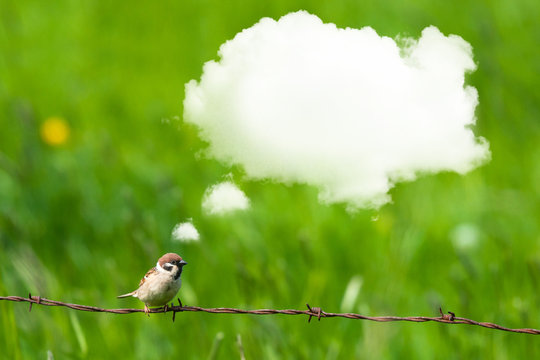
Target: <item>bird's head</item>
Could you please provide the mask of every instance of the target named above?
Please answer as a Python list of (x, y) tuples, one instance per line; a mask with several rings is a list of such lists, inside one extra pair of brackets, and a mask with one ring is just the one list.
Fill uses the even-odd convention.
[(167, 253), (158, 260), (157, 265), (158, 270), (163, 271), (170, 272), (175, 278), (179, 277), (182, 271), (183, 266), (188, 263), (182, 259), (178, 254), (172, 253)]

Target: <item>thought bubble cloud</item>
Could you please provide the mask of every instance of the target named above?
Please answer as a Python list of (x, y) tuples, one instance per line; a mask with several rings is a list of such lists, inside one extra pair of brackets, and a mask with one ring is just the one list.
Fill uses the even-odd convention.
[(401, 38), (399, 47), (393, 39), (378, 35), (371, 27), (339, 29), (333, 24), (325, 24), (316, 16), (301, 11), (287, 15), (276, 21), (266, 17), (222, 45), (219, 50), (220, 60), (205, 63), (200, 81), (191, 80), (186, 86), (186, 96), (184, 100), (184, 120), (200, 127), (200, 136), (209, 143), (208, 153), (225, 164), (243, 166), (248, 177), (254, 179), (270, 179), (285, 183), (304, 183), (318, 187), (320, 200), (326, 203), (344, 202), (351, 208), (377, 208), (391, 200), (388, 191), (399, 181), (413, 180), (421, 173), (453, 171), (463, 174), (490, 159), (489, 144), (482, 138), (477, 138), (470, 128), (476, 121), (474, 113), (478, 100), (476, 88), (465, 85), (464, 74), (476, 69), (470, 44), (457, 35), (445, 36), (434, 26), (423, 29), (420, 39)]
[(190, 219), (189, 221), (177, 224), (174, 228), (172, 232), (172, 237), (176, 240), (183, 242), (194, 242), (199, 241), (200, 237), (199, 233), (195, 227)]
[(212, 215), (221, 215), (239, 210), (245, 210), (249, 208), (249, 200), (245, 194), (233, 183), (229, 181), (225, 181), (216, 185), (214, 185), (207, 189), (203, 198), (202, 206), (205, 213)]

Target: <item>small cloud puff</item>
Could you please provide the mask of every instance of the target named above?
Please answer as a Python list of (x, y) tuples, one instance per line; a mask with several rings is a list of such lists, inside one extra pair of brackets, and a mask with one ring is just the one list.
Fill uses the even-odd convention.
[(234, 211), (241, 210), (245, 210), (249, 208), (249, 200), (244, 193), (236, 185), (229, 181), (226, 181), (219, 184), (212, 186), (206, 190), (203, 200), (202, 206), (205, 213), (212, 215), (222, 215)]
[(220, 60), (205, 63), (200, 81), (191, 80), (186, 86), (184, 105), (184, 120), (200, 127), (200, 136), (209, 143), (208, 154), (229, 165), (241, 165), (250, 179), (269, 179), (285, 183), (303, 183), (318, 187), (320, 200), (325, 203), (346, 203), (349, 208), (377, 208), (390, 201), (389, 190), (399, 181), (412, 181), (420, 174), (452, 171), (463, 174), (488, 161), (490, 156), (488, 142), (472, 133), (478, 97), (475, 88), (465, 84), (465, 74), (476, 69), (470, 44), (457, 35), (445, 36), (434, 26), (423, 29), (420, 39), (400, 38), (397, 43), (391, 38), (379, 35), (371, 27), (338, 29), (334, 24), (325, 24), (316, 16), (301, 11), (287, 15), (276, 21), (266, 17), (221, 46), (219, 52)]
[(172, 231), (172, 235), (174, 239), (183, 242), (190, 242), (199, 241), (200, 237), (199, 233), (190, 220), (190, 221), (177, 224)]

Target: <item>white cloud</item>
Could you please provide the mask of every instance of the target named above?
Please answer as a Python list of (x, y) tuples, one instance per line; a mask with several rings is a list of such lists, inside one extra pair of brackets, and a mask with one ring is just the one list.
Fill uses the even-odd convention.
[(249, 200), (246, 196), (236, 185), (229, 181), (226, 181), (213, 186), (207, 189), (203, 198), (203, 204), (202, 202), (203, 210), (208, 214), (219, 215), (238, 210), (244, 210), (249, 208)]
[(182, 242), (186, 242), (199, 241), (200, 237), (199, 233), (191, 221), (180, 223), (173, 228), (172, 235), (174, 239)]
[(453, 171), (463, 174), (488, 160), (490, 156), (488, 142), (474, 135), (471, 129), (476, 120), (474, 113), (478, 100), (476, 88), (465, 85), (464, 74), (476, 69), (470, 44), (457, 35), (444, 36), (433, 26), (424, 29), (420, 39), (399, 39), (404, 45), (401, 49), (392, 38), (379, 36), (370, 26), (360, 29), (341, 29), (332, 24), (325, 24), (316, 16), (301, 11), (284, 16), (278, 21), (264, 18), (222, 45), (219, 50), (220, 60), (206, 62), (200, 82), (193, 80), (186, 84), (186, 96), (184, 102), (184, 120), (200, 127), (200, 136), (209, 143), (209, 154), (224, 163), (241, 165), (251, 179), (270, 179), (285, 183), (305, 183), (319, 187), (321, 200), (326, 203), (345, 202), (351, 208), (366, 207), (377, 208), (391, 200), (388, 193), (397, 181), (415, 179), (417, 174)]

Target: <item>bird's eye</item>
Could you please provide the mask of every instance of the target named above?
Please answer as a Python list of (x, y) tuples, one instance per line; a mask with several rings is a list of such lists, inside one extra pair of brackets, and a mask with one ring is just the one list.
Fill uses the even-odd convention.
[(168, 263), (164, 265), (163, 268), (163, 269), (167, 271), (171, 271), (173, 267), (171, 264)]

